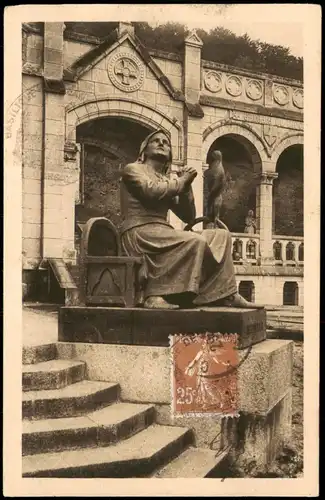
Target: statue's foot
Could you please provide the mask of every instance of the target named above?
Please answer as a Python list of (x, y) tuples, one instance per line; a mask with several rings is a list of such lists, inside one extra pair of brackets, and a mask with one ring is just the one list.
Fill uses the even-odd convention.
[(145, 300), (143, 308), (162, 309), (177, 309), (180, 307), (177, 305), (168, 303), (163, 297), (159, 296), (150, 296)]
[(258, 309), (262, 309), (265, 307), (262, 305), (256, 304), (248, 301), (238, 293), (236, 293), (229, 296), (224, 299), (220, 300), (219, 305), (225, 307), (246, 308), (253, 309), (251, 308)]

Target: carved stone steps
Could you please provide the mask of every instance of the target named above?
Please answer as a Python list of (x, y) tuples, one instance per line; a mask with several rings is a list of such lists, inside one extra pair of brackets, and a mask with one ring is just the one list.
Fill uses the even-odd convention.
[(225, 452), (217, 454), (216, 452), (208, 449), (190, 447), (169, 463), (156, 472), (152, 477), (161, 478), (194, 478), (217, 477), (223, 477), (222, 470), (228, 454)]
[(81, 449), (77, 450), (32, 455), (23, 457), (22, 471), (23, 477), (64, 477), (68, 478), (107, 477), (125, 478), (130, 477), (146, 477), (175, 457), (193, 442), (193, 434), (189, 429), (171, 426), (162, 426), (154, 424), (146, 429), (123, 441), (111, 446)]
[(22, 380), (23, 390), (26, 391), (34, 391), (50, 389), (59, 389), (80, 381), (84, 379), (86, 367), (86, 363), (69, 360), (63, 360), (53, 359), (53, 360), (36, 363), (23, 366)]
[(22, 410), (23, 418), (34, 419), (68, 417), (75, 417), (100, 407), (106, 406), (117, 400), (119, 393), (119, 385), (114, 383), (91, 381), (85, 380), (67, 386), (61, 389), (48, 390), (30, 391), (23, 393)]
[(31, 345), (23, 346), (22, 360), (24, 365), (33, 364), (48, 361), (55, 359), (57, 355), (56, 348), (56, 343), (47, 343), (49, 344), (35, 345)]
[(103, 408), (79, 417), (49, 419), (30, 421), (23, 421), (23, 428), (22, 443), (23, 455), (28, 455), (87, 447), (106, 446), (128, 437), (142, 430), (154, 422), (155, 414), (155, 410), (153, 405), (143, 404), (115, 403), (110, 406)]

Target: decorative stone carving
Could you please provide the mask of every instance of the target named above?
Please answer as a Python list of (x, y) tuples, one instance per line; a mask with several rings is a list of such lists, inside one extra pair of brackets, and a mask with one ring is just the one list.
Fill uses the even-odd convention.
[(297, 108), (302, 109), (303, 107), (303, 90), (301, 89), (296, 89), (295, 91), (294, 89), (292, 100), (293, 98), (293, 103)]
[(274, 145), (277, 139), (278, 135), (278, 128), (274, 126), (264, 125), (263, 126), (263, 132), (264, 138), (268, 146), (271, 147)]
[(262, 184), (266, 184), (271, 185), (273, 184), (273, 180), (278, 178), (278, 173), (276, 172), (263, 172), (261, 173), (260, 182)]
[(247, 81), (246, 86), (246, 95), (251, 99), (255, 101), (261, 98), (263, 94), (263, 88), (261, 83), (260, 81), (251, 79)]
[(288, 104), (289, 100), (289, 93), (288, 88), (282, 85), (275, 85), (273, 89), (273, 94), (275, 102), (282, 106)]
[(234, 97), (239, 97), (242, 93), (242, 82), (240, 78), (234, 75), (232, 75), (227, 78), (226, 83), (226, 89), (228, 93)]
[(77, 154), (79, 151), (79, 147), (76, 143), (70, 142), (66, 142), (64, 146), (64, 161), (69, 162), (75, 162), (77, 159)]
[(188, 45), (190, 45), (196, 47), (202, 47), (203, 45), (203, 43), (199, 36), (197, 34), (195, 30), (193, 30), (188, 36), (185, 40), (185, 44)]
[(144, 67), (141, 61), (134, 54), (127, 52), (119, 52), (111, 57), (108, 62), (108, 74), (110, 79), (115, 86), (121, 90), (127, 92), (133, 92), (137, 90), (142, 86), (144, 79)]
[(214, 71), (209, 71), (205, 73), (204, 80), (205, 88), (211, 92), (215, 93), (220, 91), (222, 87), (222, 79), (221, 74)]
[(235, 120), (247, 122), (252, 123), (269, 125), (273, 123), (279, 128), (290, 129), (301, 131), (303, 131), (304, 126), (302, 121), (296, 121), (270, 116), (256, 115), (258, 114), (244, 112), (235, 110), (230, 110), (229, 118)]

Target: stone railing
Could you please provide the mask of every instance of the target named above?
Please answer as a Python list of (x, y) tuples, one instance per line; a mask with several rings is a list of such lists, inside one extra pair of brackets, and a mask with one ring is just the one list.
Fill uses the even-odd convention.
[(295, 236), (273, 235), (272, 241), (273, 247), (273, 254), (275, 261), (275, 265), (293, 265), (291, 266), (299, 265), (303, 266), (304, 256), (304, 248), (303, 237)]
[(207, 98), (210, 96), (230, 100), (241, 101), (245, 103), (299, 112), (303, 113), (303, 84), (299, 81), (282, 78), (261, 73), (255, 73), (237, 68), (225, 66), (217, 63), (206, 61), (202, 61), (202, 86), (201, 91)]
[(236, 233), (232, 233), (232, 254), (235, 265), (236, 264), (248, 263), (257, 264), (258, 260), (260, 256), (260, 235), (258, 234)]

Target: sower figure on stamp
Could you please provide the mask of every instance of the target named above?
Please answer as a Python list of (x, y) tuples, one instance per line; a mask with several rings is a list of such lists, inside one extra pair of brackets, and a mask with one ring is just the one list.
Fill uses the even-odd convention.
[(207, 229), (199, 233), (174, 229), (167, 221), (168, 210), (172, 210), (183, 222), (188, 223), (194, 220), (196, 215), (193, 193), (191, 185), (197, 174), (196, 169), (186, 166), (177, 178), (171, 178), (172, 152), (170, 138), (160, 130), (149, 135), (141, 145), (138, 160), (124, 168), (121, 180), (121, 210), (124, 221), (121, 230), (121, 238), (123, 249), (127, 255), (143, 257), (143, 264), (139, 272), (139, 280), (141, 291), (140, 303), (147, 308), (172, 309), (189, 306), (214, 305), (253, 308), (258, 306), (248, 302), (237, 293), (234, 269), (231, 253), (232, 242), (230, 233), (223, 229)]
[(217, 358), (222, 352), (222, 343), (218, 342), (218, 347), (209, 345), (208, 340), (203, 340), (202, 349), (198, 352), (192, 361), (188, 365), (185, 370), (185, 374), (192, 377), (196, 369), (197, 374), (195, 399), (197, 404), (202, 404), (202, 408), (205, 409), (210, 405), (218, 405), (221, 409), (223, 408), (222, 393), (219, 388), (217, 379), (212, 379), (206, 378), (213, 372), (211, 369), (211, 364), (220, 364), (229, 368), (230, 366), (230, 362), (225, 363)]

